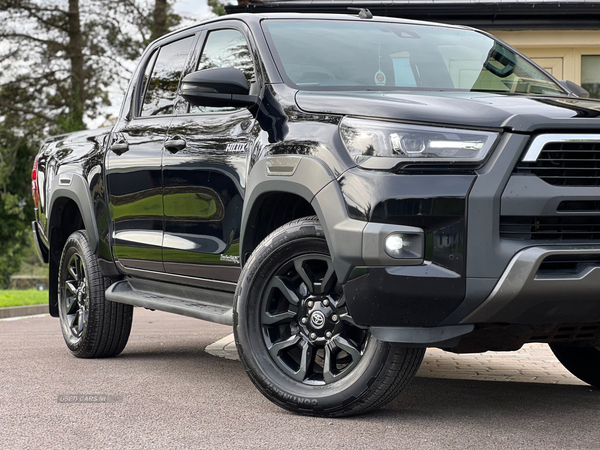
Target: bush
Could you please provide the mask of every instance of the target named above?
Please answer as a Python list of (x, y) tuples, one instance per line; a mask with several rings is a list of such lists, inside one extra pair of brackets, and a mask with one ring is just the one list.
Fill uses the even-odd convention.
[(25, 138), (16, 136), (0, 126), (0, 288), (8, 288), (10, 281), (10, 276), (19, 270), (23, 256), (30, 247), (31, 222), (34, 218), (33, 207), (31, 195), (31, 173), (34, 156), (36, 152), (36, 146)]

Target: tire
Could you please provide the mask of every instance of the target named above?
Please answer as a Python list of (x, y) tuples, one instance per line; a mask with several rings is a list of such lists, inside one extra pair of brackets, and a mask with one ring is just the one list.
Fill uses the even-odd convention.
[(286, 224), (269, 235), (255, 250), (243, 268), (235, 295), (234, 324), (235, 340), (241, 360), (251, 380), (263, 395), (282, 408), (301, 414), (328, 417), (352, 416), (378, 408), (394, 399), (408, 384), (420, 366), (425, 348), (408, 348), (376, 340), (367, 329), (357, 326), (348, 313), (340, 286), (337, 282), (323, 230), (315, 217), (307, 217)]
[(579, 379), (597, 388), (600, 388), (600, 348), (590, 347), (580, 347), (571, 345), (559, 344), (550, 344), (551, 349), (557, 358), (566, 369)]
[(128, 340), (132, 324), (133, 306), (106, 301), (104, 293), (110, 282), (102, 276), (95, 256), (92, 251), (85, 231), (77, 231), (70, 235), (64, 246), (59, 267), (59, 292), (58, 307), (62, 333), (68, 348), (74, 356), (81, 358), (95, 358), (116, 356), (123, 351)]

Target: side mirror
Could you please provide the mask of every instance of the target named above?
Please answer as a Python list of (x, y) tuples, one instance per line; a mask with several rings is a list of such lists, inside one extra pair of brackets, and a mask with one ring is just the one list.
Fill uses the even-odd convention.
[(570, 91), (576, 95), (581, 98), (589, 98), (589, 92), (585, 89), (577, 84), (569, 80), (561, 80), (560, 83)]
[(258, 97), (254, 95), (249, 95), (249, 88), (246, 78), (241, 70), (233, 68), (212, 68), (191, 73), (184, 77), (181, 83), (181, 94), (187, 101), (196, 106), (202, 106), (223, 107), (227, 106), (240, 107), (249, 107), (257, 103)]

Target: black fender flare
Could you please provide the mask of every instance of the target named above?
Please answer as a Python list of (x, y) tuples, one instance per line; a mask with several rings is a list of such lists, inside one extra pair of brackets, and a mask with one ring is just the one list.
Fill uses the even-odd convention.
[(313, 207), (319, 220), (322, 224), (338, 279), (343, 282), (347, 279), (352, 267), (362, 262), (362, 232), (367, 223), (349, 218), (341, 190), (331, 169), (322, 160), (307, 156), (288, 155), (282, 156), (267, 157), (256, 162), (248, 176), (242, 217), (240, 239), (240, 255), (242, 266), (245, 262), (245, 255), (251, 251), (247, 238), (248, 224), (253, 223), (261, 203), (261, 197), (269, 193), (289, 193), (302, 197)]
[(59, 199), (67, 198), (75, 202), (82, 217), (92, 251), (97, 254), (99, 239), (99, 234), (92, 206), (92, 202), (88, 184), (82, 175), (70, 172), (72, 173), (60, 173), (54, 177), (50, 191), (51, 195), (48, 204), (49, 217), (47, 234), (50, 238), (52, 228), (56, 219), (54, 213), (55, 204)]

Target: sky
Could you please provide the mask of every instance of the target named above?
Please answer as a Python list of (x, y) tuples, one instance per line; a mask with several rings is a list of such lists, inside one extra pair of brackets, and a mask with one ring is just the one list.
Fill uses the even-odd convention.
[(211, 14), (208, 6), (206, 0), (196, 1), (198, 0), (180, 0), (175, 2), (173, 6), (174, 9), (178, 14), (191, 17), (199, 21), (207, 18), (211, 16)]

